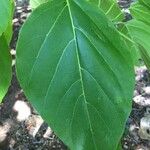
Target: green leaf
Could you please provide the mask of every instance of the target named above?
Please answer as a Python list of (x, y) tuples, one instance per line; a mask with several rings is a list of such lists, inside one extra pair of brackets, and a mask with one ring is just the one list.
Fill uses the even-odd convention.
[(20, 34), (17, 49), (17, 76), (26, 95), (33, 105), (55, 132), (71, 150), (116, 150), (124, 129), (125, 123), (130, 112), (131, 108), (131, 101), (134, 84), (134, 74), (132, 60), (124, 42), (112, 24), (100, 10), (94, 5), (84, 0), (56, 0), (44, 4), (35, 9), (26, 22), (23, 27)]
[(102, 9), (109, 19), (113, 21), (114, 22), (122, 21), (124, 19), (124, 15), (119, 7), (119, 4), (118, 6), (117, 0), (87, 0), (89, 1), (96, 4), (98, 7)]
[(139, 54), (139, 49), (134, 40), (133, 37), (131, 37), (129, 30), (126, 25), (126, 23), (121, 23), (118, 28), (118, 30), (120, 34), (124, 40), (128, 48), (128, 49), (130, 52), (133, 59), (134, 64), (139, 66), (140, 65), (139, 63), (139, 59), (141, 59), (140, 52)]
[(150, 57), (150, 26), (140, 21), (136, 20), (131, 20), (133, 21), (128, 22), (127, 27), (129, 31), (129, 33), (132, 37), (134, 41), (135, 41), (137, 46), (140, 45), (141, 45), (139, 50), (142, 58), (143, 58), (144, 61), (148, 68), (150, 68), (150, 64), (147, 58), (148, 57)]
[(0, 39), (0, 103), (2, 99), (5, 95), (7, 91), (10, 84), (11, 78), (11, 57), (9, 51), (9, 47), (8, 47), (6, 39), (5, 40), (4, 36), (1, 36)]
[(150, 54), (150, 7), (146, 7), (149, 6), (150, 6), (150, 2), (149, 4), (148, 1), (144, 0), (133, 5), (130, 9), (131, 13), (134, 18), (134, 20), (130, 21), (127, 23), (127, 27), (129, 31), (130, 36), (134, 39), (135, 42), (139, 49), (140, 54), (146, 65), (150, 70), (150, 60), (149, 62)]
[(139, 49), (144, 62), (145, 62), (145, 64), (150, 71), (150, 53), (148, 53), (144, 47), (140, 45), (139, 44)]
[(131, 7), (130, 10), (131, 13), (133, 17), (134, 18), (147, 24), (148, 25), (150, 25), (150, 8), (146, 7), (145, 6), (140, 4), (141, 3), (137, 3)]
[(12, 0), (10, 0), (11, 8), (10, 6), (11, 14), (11, 15), (8, 21), (9, 21), (8, 24), (8, 25), (4, 33), (4, 35), (7, 41), (8, 45), (9, 45), (10, 42), (12, 37), (13, 32), (12, 23), (14, 11), (14, 1)]
[(8, 25), (8, 23), (10, 20), (12, 11), (11, 10), (11, 5), (10, 0), (0, 0), (0, 37), (2, 34), (6, 29)]
[(46, 2), (50, 1), (52, 0), (30, 0), (30, 4), (31, 8), (35, 9), (37, 7), (42, 4)]
[(150, 9), (150, 0), (139, 0), (140, 3), (145, 5), (146, 7), (147, 5)]
[(122, 150), (122, 144), (120, 140), (120, 144), (119, 142), (117, 150)]
[(0, 101), (1, 103), (2, 99), (5, 95), (7, 91), (10, 84), (11, 78), (11, 57), (9, 51), (9, 46), (8, 46), (10, 42), (12, 34), (12, 22), (14, 6), (14, 1), (12, 0), (0, 0)]
[[(109, 19), (113, 21), (114, 22), (118, 22), (123, 20), (124, 19), (124, 15), (119, 7), (118, 2), (117, 4), (117, 0), (106, 0), (108, 1), (104, 0), (88, 0), (88, 1), (97, 6), (101, 9), (102, 9)], [(30, 0), (30, 4), (33, 9), (46, 2), (51, 1), (53, 0)]]

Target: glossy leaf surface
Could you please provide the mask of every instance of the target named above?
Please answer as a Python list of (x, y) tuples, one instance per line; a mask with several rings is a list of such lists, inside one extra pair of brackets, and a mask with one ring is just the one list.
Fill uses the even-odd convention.
[[(117, 0), (106, 0), (108, 1), (104, 0), (87, 0), (98, 7), (102, 10), (103, 10), (106, 15), (111, 21), (115, 22), (122, 21), (124, 19), (124, 15), (119, 7), (118, 2), (117, 4)], [(30, 0), (30, 4), (32, 8), (35, 8), (42, 4), (46, 2), (50, 1), (52, 0)]]
[(124, 19), (124, 15), (121, 11), (117, 2), (117, 0), (88, 0), (91, 2), (95, 4), (101, 9), (102, 9), (108, 18), (114, 22), (122, 21)]
[[(141, 57), (142, 57), (147, 67), (150, 69), (150, 59), (149, 61), (150, 55), (150, 4), (146, 2), (149, 2), (145, 0), (145, 1), (143, 0), (143, 3), (139, 3), (139, 2), (132, 6), (130, 10), (131, 10), (131, 13), (134, 18), (135, 19), (127, 23), (127, 27), (129, 31), (129, 33), (133, 38), (136, 44), (139, 48), (140, 54), (141, 52)], [(146, 4), (145, 6), (145, 2)]]
[(130, 52), (132, 56), (134, 64), (137, 65), (139, 65), (139, 59), (141, 59), (138, 47), (135, 43), (135, 42), (132, 36), (131, 37), (131, 32), (130, 34), (128, 27), (127, 29), (126, 23), (122, 23), (118, 28), (120, 34), (124, 40), (128, 48), (128, 49)]
[(139, 0), (140, 3), (145, 5), (146, 6), (150, 8), (150, 1), (148, 0)]
[(130, 34), (133, 38), (136, 43), (137, 46), (141, 45), (139, 50), (141, 54), (141, 56), (143, 59), (147, 67), (150, 69), (150, 60), (147, 59), (148, 56), (150, 59), (150, 26), (149, 26), (146, 24), (140, 21), (136, 20), (134, 20), (130, 21), (127, 25), (127, 29), (128, 28)]
[(17, 71), (18, 77), (26, 95), (33, 105), (56, 133), (68, 146), (72, 150), (97, 150), (101, 149), (106, 150), (116, 150), (124, 129), (124, 126), (131, 109), (131, 100), (134, 83), (134, 75), (131, 58), (122, 39), (112, 24), (100, 10), (94, 5), (84, 0), (57, 0), (43, 4), (36, 9), (35, 9), (22, 28), (19, 39), (17, 49)]
[(2, 99), (6, 93), (6, 91), (7, 91), (10, 84), (11, 76), (11, 57), (9, 51), (9, 47), (8, 47), (6, 39), (5, 40), (4, 36), (1, 36), (0, 39), (0, 101), (1, 103)]
[(136, 3), (136, 4), (132, 6), (130, 10), (132, 15), (134, 19), (141, 21), (148, 25), (150, 25), (150, 8), (146, 7), (146, 6), (139, 3)]
[(52, 1), (50, 0), (30, 0), (30, 4), (31, 8), (35, 9), (35, 8), (44, 3), (48, 1)]
[(7, 41), (8, 45), (9, 45), (10, 42), (12, 37), (13, 32), (12, 23), (14, 12), (14, 7), (15, 3), (14, 5), (14, 0), (10, 0), (10, 8), (9, 8), (11, 12), (10, 15), (8, 22), (7, 28), (6, 29), (4, 33), (4, 35)]
[(13, 12), (14, 4), (13, 0), (0, 0), (0, 101), (1, 103), (2, 99), (5, 95), (7, 91), (10, 84), (11, 78), (11, 58), (9, 50), (9, 46), (8, 46), (10, 42), (12, 34), (12, 24)]
[(10, 21), (12, 11), (11, 10), (11, 5), (10, 0), (0, 0), (0, 37), (2, 34), (6, 29), (8, 25), (9, 19)]

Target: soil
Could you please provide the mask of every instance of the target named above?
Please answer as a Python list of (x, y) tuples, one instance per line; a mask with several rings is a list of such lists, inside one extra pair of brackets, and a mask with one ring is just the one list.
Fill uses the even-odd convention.
[[(30, 7), (29, 7), (27, 2), (22, 3), (17, 3), (13, 21), (13, 31), (14, 31), (12, 39), (10, 46), (11, 48), (11, 52), (13, 59), (13, 76), (11, 85), (7, 94), (4, 99), (2, 104), (0, 106), (0, 150), (67, 150), (67, 147), (63, 143), (54, 133), (48, 126), (46, 122), (44, 122), (38, 113), (32, 107), (26, 98), (17, 80), (15, 70), (15, 55), (16, 43), (18, 36), (19, 31), (22, 25), (31, 11)], [(135, 68), (136, 81), (136, 85), (134, 93), (132, 111), (128, 120), (126, 124), (126, 128), (121, 141), (123, 150), (150, 150), (150, 126), (143, 127), (143, 121), (145, 121), (145, 117), (147, 119), (149, 124), (150, 124), (150, 119), (148, 119), (150, 114), (150, 74), (148, 70), (147, 70), (145, 66)], [(131, 0), (121, 0), (120, 5), (127, 7), (129, 6), (128, 2)], [(144, 123), (144, 125), (148, 122)]]
[[(134, 92), (132, 108), (132, 111), (130, 115), (126, 124), (125, 130), (124, 134), (122, 138), (122, 145), (124, 150), (150, 150), (150, 117), (149, 119), (150, 113), (150, 93), (149, 89), (150, 85), (150, 72), (145, 68), (147, 67), (143, 66), (141, 67), (137, 67), (135, 68), (136, 80), (136, 84)], [(144, 130), (142, 125), (143, 123), (143, 118), (148, 118), (147, 122), (144, 122)]]

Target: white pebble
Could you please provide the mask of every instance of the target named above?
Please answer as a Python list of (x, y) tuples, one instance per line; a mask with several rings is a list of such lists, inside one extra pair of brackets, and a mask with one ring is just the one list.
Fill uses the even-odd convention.
[(14, 110), (18, 113), (17, 116), (17, 120), (19, 121), (23, 121), (27, 119), (29, 119), (27, 118), (31, 115), (31, 111), (30, 107), (25, 103), (27, 102), (21, 101), (18, 100), (18, 102), (17, 100), (13, 107)]
[(143, 89), (145, 93), (150, 95), (150, 86), (148, 86), (144, 88)]

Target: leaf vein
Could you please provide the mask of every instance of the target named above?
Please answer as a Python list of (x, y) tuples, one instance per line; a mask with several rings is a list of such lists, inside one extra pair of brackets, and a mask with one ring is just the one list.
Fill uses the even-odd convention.
[(80, 81), (80, 79), (77, 80), (71, 84), (62, 97), (59, 102), (58, 107), (56, 113), (56, 117), (57, 119), (57, 115), (59, 108), (61, 108), (62, 103), (64, 98), (72, 88), (76, 83)]
[(65, 52), (69, 46), (74, 40), (75, 39), (73, 39), (69, 41), (63, 50), (62, 54), (59, 59), (58, 63), (57, 63), (55, 71), (51, 79), (47, 90), (46, 89), (46, 94), (44, 98), (44, 103), (43, 107), (45, 107), (48, 94), (53, 80), (54, 80), (56, 74), (60, 63), (62, 59)]
[(32, 76), (33, 74), (34, 68), (39, 57), (42, 50), (42, 48), (44, 45), (47, 39), (47, 38), (50, 34), (54, 28), (57, 22), (62, 14), (66, 7), (66, 5), (65, 5), (56, 18), (55, 22), (53, 24), (49, 30), (47, 34), (44, 39), (43, 43), (42, 43), (40, 48), (38, 52), (35, 60), (32, 67), (30, 74), (29, 79), (26, 86), (28, 86), (31, 81)]

